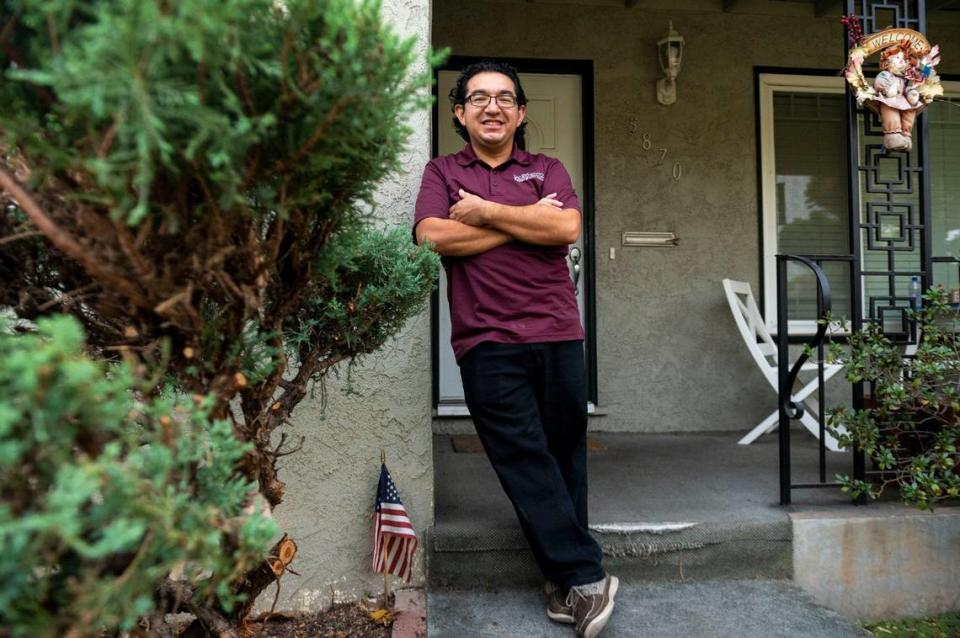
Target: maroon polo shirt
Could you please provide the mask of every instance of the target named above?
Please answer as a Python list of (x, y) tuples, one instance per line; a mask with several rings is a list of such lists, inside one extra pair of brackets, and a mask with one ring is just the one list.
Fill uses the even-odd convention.
[[(447, 276), (447, 292), (451, 313), (451, 341), (457, 361), (479, 342), (527, 343), (581, 340), (584, 335), (572, 282), (566, 261), (567, 246), (539, 246), (515, 240), (483, 253), (466, 257), (442, 257)], [(449, 208), (460, 199), (458, 190), (463, 189), (484, 199), (507, 205), (521, 206), (534, 204), (546, 195), (556, 192), (564, 208), (581, 209), (568, 173), (559, 160), (542, 155), (528, 153), (515, 147), (509, 160), (493, 169), (477, 157), (469, 143), (461, 152), (433, 159), (426, 165), (416, 205), (414, 226), (427, 217), (449, 218)]]

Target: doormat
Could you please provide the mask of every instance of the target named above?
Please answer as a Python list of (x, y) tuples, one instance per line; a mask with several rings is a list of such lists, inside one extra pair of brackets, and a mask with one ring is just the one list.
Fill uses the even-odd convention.
[[(481, 443), (477, 435), (453, 435), (451, 438), (453, 448), (456, 453), (483, 453), (484, 451)], [(587, 447), (588, 453), (603, 453), (607, 451), (607, 446), (592, 437), (588, 435), (587, 440)]]

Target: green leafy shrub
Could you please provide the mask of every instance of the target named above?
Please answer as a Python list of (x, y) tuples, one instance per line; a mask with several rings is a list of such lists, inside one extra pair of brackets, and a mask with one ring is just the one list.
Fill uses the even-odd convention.
[(236, 603), (232, 583), (259, 561), (277, 527), (260, 510), (244, 512), (256, 487), (236, 470), (249, 446), (234, 438), (229, 421), (209, 419), (210, 398), (178, 400), (173, 395), (147, 398), (140, 393), (141, 381), (128, 364), (106, 364), (86, 357), (82, 329), (72, 317), (40, 319), (36, 334), (0, 334), (0, 491), (4, 496), (0, 509), (0, 624), (20, 637), (91, 636), (103, 629), (131, 629), (140, 617), (148, 617), (164, 609), (162, 596), (154, 589), (171, 571), (186, 567), (184, 587), (196, 592), (198, 600), (215, 597), (226, 606)]
[(913, 619), (902, 619), (867, 623), (863, 626), (877, 638), (955, 638), (960, 637), (960, 613), (955, 612), (927, 618)]
[(860, 448), (883, 474), (879, 481), (864, 481), (841, 475), (842, 489), (855, 498), (865, 495), (876, 499), (887, 485), (897, 484), (903, 499), (925, 509), (941, 501), (960, 497), (960, 476), (957, 472), (958, 450), (960, 443), (960, 346), (957, 335), (957, 311), (948, 304), (946, 291), (936, 287), (929, 290), (923, 307), (914, 314), (922, 336), (914, 357), (904, 357), (902, 349), (885, 336), (877, 323), (868, 324), (862, 332), (850, 335), (847, 352), (837, 343), (831, 345), (832, 358), (844, 363), (847, 379), (852, 382), (870, 382), (871, 396), (867, 407), (858, 411), (840, 407), (830, 412), (830, 429), (842, 446)]
[[(374, 193), (383, 180), (398, 171), (412, 114), (430, 105), (430, 60), (418, 60), (414, 39), (400, 37), (382, 20), (379, 0), (0, 0), (0, 308), (33, 323), (54, 312), (70, 315), (82, 325), (92, 358), (125, 362), (144, 381), (143, 396), (170, 396), (159, 388), (172, 388), (180, 396), (203, 395), (205, 417), (219, 424), (193, 443), (208, 456), (195, 470), (178, 474), (183, 494), (199, 493), (212, 465), (235, 468), (225, 437), (229, 428), (243, 451), (238, 468), (272, 508), (282, 502), (285, 487), (278, 475), (278, 461), (297, 448), (277, 432), (316, 381), (337, 364), (375, 351), (423, 307), (436, 279), (439, 259), (427, 248), (414, 245), (407, 229), (392, 230), (379, 224)], [(250, 602), (272, 580), (249, 572), (239, 581), (247, 602), (237, 606), (198, 590), (179, 600), (209, 632), (225, 636), (242, 623)], [(131, 446), (143, 432), (139, 419), (103, 420), (135, 432), (111, 434), (118, 442), (108, 450), (149, 467), (188, 462), (185, 449)], [(144, 610), (149, 587), (158, 596), (172, 586), (160, 568), (137, 579), (138, 594), (123, 608), (92, 607), (97, 622), (125, 621)], [(85, 572), (79, 546), (44, 562), (85, 585), (95, 597), (101, 571)], [(210, 501), (204, 548), (189, 546), (198, 554), (222, 536), (217, 523), (233, 514)], [(229, 583), (239, 567), (226, 563), (196, 563), (192, 553), (189, 561), (214, 573), (210, 582)], [(19, 454), (47, 459), (50, 440), (26, 438)], [(111, 528), (111, 542), (133, 538), (139, 527)], [(146, 484), (118, 482), (115, 498)], [(29, 513), (23, 508), (10, 510), (11, 524)], [(89, 484), (108, 482), (94, 467)], [(138, 550), (133, 551), (119, 573), (132, 568)], [(194, 525), (199, 539), (204, 519), (187, 518)], [(125, 495), (147, 508), (140, 492)], [(261, 570), (238, 555), (237, 565)], [(160, 539), (152, 539), (148, 551), (160, 551)], [(55, 615), (58, 602), (52, 598), (47, 613)]]
[(414, 39), (400, 37), (382, 21), (377, 0), (240, 0), (169, 2), (129, 0), (0, 0), (8, 21), (0, 26), (0, 123), (0, 306), (10, 306), (20, 318), (34, 319), (54, 310), (72, 314), (84, 325), (92, 349), (107, 357), (123, 350), (167, 374), (184, 392), (213, 394), (215, 416), (230, 417), (228, 405), (238, 395), (242, 414), (234, 430), (255, 447), (244, 468), (273, 506), (283, 499), (270, 437), (304, 396), (309, 383), (338, 362), (375, 351), (423, 306), (435, 281), (439, 260), (429, 249), (414, 245), (407, 232), (393, 232), (374, 223), (376, 185), (400, 167), (411, 114), (430, 105), (430, 66), (416, 61)]

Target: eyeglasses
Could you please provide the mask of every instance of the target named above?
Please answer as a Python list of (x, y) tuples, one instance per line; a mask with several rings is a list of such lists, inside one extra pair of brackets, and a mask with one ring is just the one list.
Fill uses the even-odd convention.
[(494, 99), (499, 107), (506, 109), (512, 108), (517, 106), (517, 98), (513, 94), (505, 93), (498, 95), (489, 95), (482, 93), (474, 93), (466, 97), (467, 102), (476, 107), (486, 107)]

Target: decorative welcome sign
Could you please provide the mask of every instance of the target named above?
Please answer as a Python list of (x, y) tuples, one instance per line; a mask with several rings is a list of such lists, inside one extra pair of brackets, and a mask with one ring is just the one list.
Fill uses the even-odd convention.
[(865, 58), (870, 56), (881, 50), (894, 45), (908, 43), (911, 50), (918, 57), (925, 55), (930, 51), (931, 47), (925, 36), (914, 30), (903, 28), (890, 28), (865, 37), (857, 47), (862, 50)]
[[(940, 62), (939, 47), (931, 45), (924, 35), (911, 29), (891, 28), (866, 36), (862, 33), (859, 21), (855, 16), (845, 16), (841, 21), (848, 27), (851, 49), (844, 75), (854, 91), (858, 105), (865, 106), (880, 116), (884, 134), (884, 146), (891, 151), (910, 151), (912, 147), (912, 129), (917, 115), (936, 98), (943, 95), (943, 89), (934, 67)], [(880, 72), (871, 85), (864, 76), (862, 66), (866, 58), (880, 53)]]
[(934, 98), (943, 95), (943, 89), (934, 68), (940, 61), (938, 46), (932, 46), (922, 33), (904, 28), (886, 29), (870, 36), (862, 36), (851, 49), (848, 64), (845, 70), (845, 76), (849, 84), (854, 88), (859, 105), (865, 105), (876, 111), (875, 105), (870, 104), (877, 96), (877, 90), (868, 83), (862, 72), (862, 64), (865, 59), (879, 52), (895, 47), (899, 47), (905, 50), (910, 63), (903, 75), (911, 80), (924, 106), (932, 102)]

